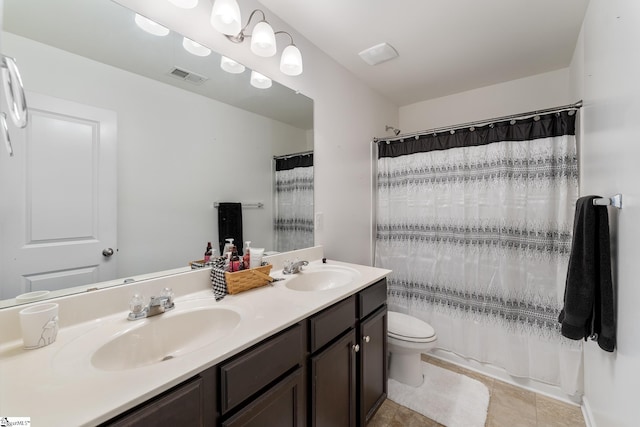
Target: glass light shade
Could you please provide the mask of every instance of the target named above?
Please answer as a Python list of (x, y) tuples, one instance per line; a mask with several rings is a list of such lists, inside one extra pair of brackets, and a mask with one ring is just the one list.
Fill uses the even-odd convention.
[(293, 44), (286, 47), (283, 52), (281, 57), (280, 66), (280, 70), (285, 74), (291, 76), (296, 76), (301, 74), (303, 70), (302, 58), (299, 49)]
[(223, 70), (227, 72), (235, 74), (239, 74), (245, 71), (245, 66), (231, 59), (221, 55), (221, 61), (220, 65)]
[(160, 36), (165, 36), (169, 34), (170, 30), (167, 28), (141, 15), (137, 14), (135, 16), (135, 21), (138, 26), (145, 31), (153, 35)]
[(237, 35), (241, 30), (241, 16), (238, 4), (235, 0), (215, 0), (210, 18), (210, 22), (214, 29), (226, 35)]
[(188, 9), (194, 8), (198, 4), (198, 0), (168, 0), (168, 1), (176, 6), (181, 8)]
[(251, 35), (251, 51), (255, 54), (262, 57), (270, 57), (276, 54), (276, 46), (275, 35), (272, 27), (265, 21), (261, 21), (255, 25)]
[(184, 37), (182, 43), (185, 50), (194, 55), (203, 57), (207, 56), (211, 54), (211, 50), (208, 48), (188, 38)]
[(251, 71), (251, 77), (250, 81), (251, 85), (257, 88), (262, 89), (266, 89), (271, 87), (272, 85), (272, 80), (265, 76), (255, 71)]

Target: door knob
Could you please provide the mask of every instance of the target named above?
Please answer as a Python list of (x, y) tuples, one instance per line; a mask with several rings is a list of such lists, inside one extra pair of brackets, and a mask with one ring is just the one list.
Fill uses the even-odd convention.
[(357, 353), (358, 351), (359, 353), (360, 347), (358, 344), (356, 344), (354, 345), (353, 346), (353, 351)]
[(368, 343), (369, 341), (370, 343), (370, 336), (364, 336), (364, 342)]
[(105, 248), (104, 250), (103, 248), (102, 255), (105, 257), (110, 257), (114, 254), (114, 250), (111, 248)]

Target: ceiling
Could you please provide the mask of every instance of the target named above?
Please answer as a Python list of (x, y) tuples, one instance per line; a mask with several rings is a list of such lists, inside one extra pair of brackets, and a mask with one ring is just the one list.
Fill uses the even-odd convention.
[[(564, 68), (569, 66), (589, 0), (316, 0), (259, 0), (264, 6), (289, 24), (298, 32), (376, 91), (399, 106)], [(399, 57), (376, 66), (369, 66), (358, 56), (358, 52), (383, 42), (391, 44), (399, 53)]]

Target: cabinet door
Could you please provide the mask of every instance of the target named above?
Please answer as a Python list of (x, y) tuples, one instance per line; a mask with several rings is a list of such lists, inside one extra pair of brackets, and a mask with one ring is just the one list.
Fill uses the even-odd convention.
[(355, 355), (357, 350), (355, 329), (351, 329), (339, 340), (310, 359), (311, 381), (311, 401), (310, 414), (312, 427), (346, 427), (355, 426), (356, 418), (356, 365)]
[(387, 308), (385, 305), (360, 324), (360, 334), (359, 371), (360, 375), (359, 380), (359, 425), (364, 426), (370, 419), (385, 399), (387, 394)]
[(204, 425), (203, 400), (203, 394), (204, 386), (201, 378), (196, 378), (144, 404), (122, 417), (105, 423), (104, 426), (130, 427), (137, 426), (144, 427), (148, 426), (175, 425), (192, 427)]
[(285, 427), (289, 426), (293, 427), (298, 426), (303, 427), (305, 423), (304, 418), (304, 383), (302, 373), (302, 367), (298, 369), (229, 419), (222, 423), (222, 427), (261, 427), (272, 426)]

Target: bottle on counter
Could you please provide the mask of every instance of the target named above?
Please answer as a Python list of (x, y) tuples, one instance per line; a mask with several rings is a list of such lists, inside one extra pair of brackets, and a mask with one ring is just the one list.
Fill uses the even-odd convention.
[(245, 244), (243, 259), (243, 265), (244, 269), (250, 269), (250, 247), (251, 241), (246, 241)]
[(233, 246), (231, 255), (230, 264), (230, 271), (233, 272), (240, 271), (240, 266), (241, 262), (237, 250), (235, 246)]
[(204, 255), (204, 263), (208, 263), (210, 260), (213, 252), (212, 249), (213, 249), (212, 246), (211, 242), (208, 242), (207, 245)]

